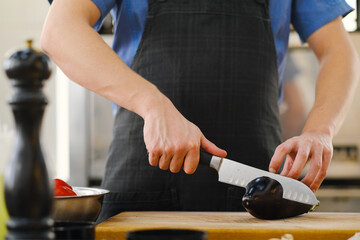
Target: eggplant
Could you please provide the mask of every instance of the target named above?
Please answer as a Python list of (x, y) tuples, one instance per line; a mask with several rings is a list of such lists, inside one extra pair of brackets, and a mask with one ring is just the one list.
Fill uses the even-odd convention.
[(263, 176), (255, 179), (248, 183), (246, 187), (246, 191), (242, 199), (242, 204), (247, 211), (252, 215), (257, 218), (271, 220), (276, 219), (280, 219), (292, 217), (305, 213), (309, 212), (314, 206), (312, 205), (301, 203), (283, 198), (283, 189), (280, 183), (274, 179), (269, 177)]

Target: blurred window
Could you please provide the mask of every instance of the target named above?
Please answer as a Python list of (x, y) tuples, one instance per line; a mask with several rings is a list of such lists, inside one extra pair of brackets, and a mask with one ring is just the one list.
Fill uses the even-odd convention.
[(357, 26), (357, 11), (358, 13), (359, 9), (357, 9), (357, 1), (360, 1), (360, 0), (346, 0), (346, 1), (351, 7), (355, 9), (355, 11), (353, 11), (346, 16), (343, 20), (344, 25), (345, 29), (349, 32), (352, 32), (357, 30), (360, 29), (360, 26)]

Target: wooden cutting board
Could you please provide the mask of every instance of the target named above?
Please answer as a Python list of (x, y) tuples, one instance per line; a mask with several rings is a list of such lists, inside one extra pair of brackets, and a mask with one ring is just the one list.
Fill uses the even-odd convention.
[(95, 228), (97, 240), (104, 239), (126, 239), (126, 232), (134, 230), (147, 229), (162, 229), (166, 228), (179, 229), (192, 229), (208, 231), (208, 240), (238, 240), (242, 239), (251, 240), (266, 240), (272, 238), (281, 238), (282, 235), (289, 233), (293, 235), (295, 240), (346, 240), (353, 236), (356, 232), (360, 232), (360, 213), (327, 213), (313, 212), (292, 218), (280, 220), (263, 220), (255, 218), (246, 212), (124, 212), (115, 216), (100, 224)]

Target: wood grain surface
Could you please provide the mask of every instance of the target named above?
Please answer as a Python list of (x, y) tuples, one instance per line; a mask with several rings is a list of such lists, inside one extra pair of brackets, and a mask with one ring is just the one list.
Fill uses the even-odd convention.
[(104, 239), (114, 239), (125, 240), (127, 231), (150, 229), (191, 229), (202, 230), (208, 232), (208, 240), (238, 240), (242, 239), (251, 240), (266, 240), (272, 238), (281, 238), (282, 235), (289, 233), (293, 235), (295, 240), (347, 240), (357, 232), (360, 232), (360, 213), (327, 213), (315, 212), (304, 214), (300, 216), (292, 218), (279, 220), (263, 220), (255, 218), (246, 212), (124, 212), (115, 216), (100, 224), (95, 228), (97, 240)]

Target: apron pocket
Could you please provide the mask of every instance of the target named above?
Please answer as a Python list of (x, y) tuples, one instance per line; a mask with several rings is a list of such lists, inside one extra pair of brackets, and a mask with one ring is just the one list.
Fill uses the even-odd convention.
[(103, 203), (101, 212), (97, 220), (97, 224), (121, 212), (126, 211), (179, 211), (179, 204), (176, 189), (171, 189), (163, 191), (143, 192), (111, 192), (105, 195)]
[(245, 193), (245, 189), (240, 187), (229, 187), (227, 191), (227, 211), (245, 211), (245, 209), (242, 205), (242, 198)]

